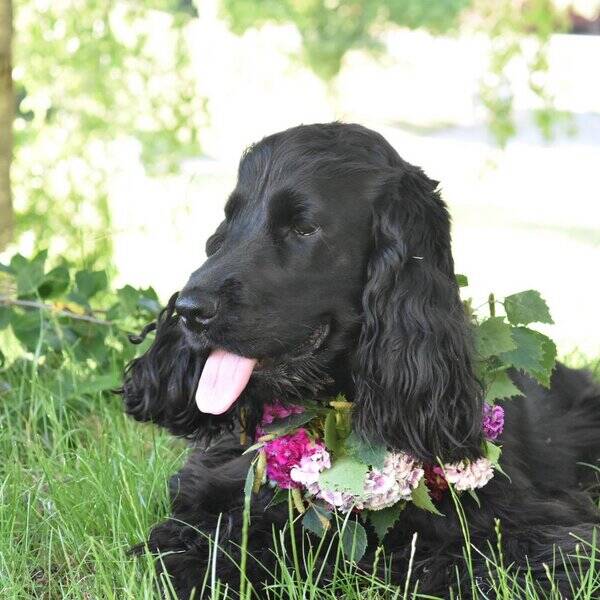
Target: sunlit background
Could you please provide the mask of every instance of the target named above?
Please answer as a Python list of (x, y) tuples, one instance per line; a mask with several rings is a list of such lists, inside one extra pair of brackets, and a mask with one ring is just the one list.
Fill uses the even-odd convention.
[(2, 257), (47, 246), (56, 261), (61, 257), (109, 268), (117, 285), (153, 286), (164, 301), (204, 259), (204, 241), (221, 219), (222, 208), (234, 184), (238, 158), (244, 147), (268, 134), (301, 123), (338, 120), (358, 122), (381, 132), (407, 161), (419, 165), (440, 184), (454, 220), (453, 237), (457, 271), (469, 275), (468, 293), (481, 305), (492, 290), (499, 296), (529, 288), (539, 289), (549, 303), (556, 325), (547, 328), (563, 356), (575, 351), (592, 358), (600, 355), (600, 329), (597, 316), (600, 288), (600, 2), (593, 0), (464, 0), (400, 1), (289, 0), (274, 3), (257, 0), (216, 0), (106, 3), (71, 0), (22, 0), (14, 5), (15, 156), (12, 167), (15, 231)]

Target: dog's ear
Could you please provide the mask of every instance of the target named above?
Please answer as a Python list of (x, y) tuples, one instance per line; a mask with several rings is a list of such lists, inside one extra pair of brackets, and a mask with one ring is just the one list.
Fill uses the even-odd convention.
[(175, 294), (160, 314), (156, 322), (146, 327), (140, 336), (131, 336), (131, 342), (140, 343), (152, 330), (156, 330), (155, 337), (151, 345), (145, 353), (131, 361), (125, 371), (124, 383), (119, 391), (123, 396), (126, 412), (139, 421), (151, 421), (166, 428), (175, 435), (186, 436), (210, 434), (212, 430), (217, 430), (223, 427), (223, 417), (202, 414), (197, 407), (194, 396), (205, 358), (202, 354), (194, 351), (186, 341), (178, 322), (178, 318), (174, 313)]
[(366, 439), (385, 444), (393, 449), (407, 451), (424, 460), (448, 460), (479, 456), (481, 449), (482, 393), (474, 374), (470, 328), (458, 292), (450, 245), (450, 218), (436, 188), (438, 183), (428, 179), (420, 169), (406, 164), (399, 176), (388, 182), (373, 206), (373, 245), (367, 267), (366, 283), (363, 294), (363, 321), (356, 355), (354, 376), (356, 386), (354, 428)]

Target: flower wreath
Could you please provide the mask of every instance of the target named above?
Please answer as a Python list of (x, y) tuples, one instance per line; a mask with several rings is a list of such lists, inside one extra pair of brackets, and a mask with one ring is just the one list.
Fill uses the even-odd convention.
[[(502, 434), (504, 423), (504, 411), (501, 406), (484, 404), (482, 427), (485, 439), (482, 457), (474, 461), (465, 460), (437, 465), (424, 464), (406, 452), (390, 452), (384, 447), (367, 444), (351, 431), (351, 404), (340, 395), (326, 407), (311, 403), (285, 405), (278, 403), (265, 406), (261, 423), (256, 432), (256, 443), (245, 452), (258, 451), (251, 470), (253, 491), (257, 492), (264, 483), (277, 489), (277, 493), (290, 490), (294, 505), (301, 514), (313, 507), (323, 529), (327, 527), (334, 508), (343, 513), (354, 511), (367, 511), (367, 517), (378, 511), (380, 522), (385, 510), (393, 521), (409, 501), (418, 507), (441, 515), (433, 501), (439, 501), (450, 488), (456, 493), (467, 492), (475, 497), (475, 490), (486, 485), (499, 467), (500, 447), (492, 443)], [(383, 528), (383, 535), (391, 524)]]

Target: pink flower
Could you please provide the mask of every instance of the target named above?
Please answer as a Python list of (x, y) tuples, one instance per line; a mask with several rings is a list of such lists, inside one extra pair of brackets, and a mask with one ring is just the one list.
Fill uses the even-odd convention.
[(270, 424), (277, 420), (282, 419), (294, 414), (299, 414), (305, 411), (304, 406), (290, 404), (284, 405), (278, 402), (272, 404), (268, 404), (263, 407), (262, 425)]
[(286, 418), (294, 414), (301, 414), (305, 410), (303, 406), (290, 404), (284, 405), (279, 402), (276, 402), (272, 404), (265, 404), (263, 408), (263, 413), (261, 423), (256, 429), (255, 434), (255, 440), (266, 434), (266, 432), (263, 428), (264, 425), (272, 424), (274, 421)]
[(456, 491), (471, 490), (483, 487), (491, 480), (494, 474), (491, 462), (485, 458), (481, 458), (475, 461), (469, 461), (465, 460), (454, 464), (444, 465), (444, 476), (447, 481), (455, 486)]
[(491, 406), (484, 402), (483, 413), (483, 431), (486, 438), (490, 440), (495, 440), (502, 434), (504, 426), (504, 408), (496, 404)]

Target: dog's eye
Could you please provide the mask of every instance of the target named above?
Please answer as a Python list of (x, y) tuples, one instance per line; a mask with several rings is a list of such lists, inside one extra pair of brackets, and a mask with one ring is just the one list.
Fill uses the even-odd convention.
[(299, 236), (305, 237), (310, 236), (318, 232), (320, 228), (316, 225), (311, 224), (307, 223), (300, 224), (295, 224), (291, 229)]

